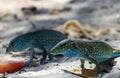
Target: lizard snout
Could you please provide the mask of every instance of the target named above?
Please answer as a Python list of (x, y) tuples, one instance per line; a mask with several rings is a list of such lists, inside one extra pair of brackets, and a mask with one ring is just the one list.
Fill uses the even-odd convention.
[(7, 53), (13, 51), (8, 47), (7, 46), (6, 51)]

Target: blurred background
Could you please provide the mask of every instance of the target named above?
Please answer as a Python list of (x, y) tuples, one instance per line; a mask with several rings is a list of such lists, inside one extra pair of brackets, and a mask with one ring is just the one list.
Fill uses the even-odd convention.
[(65, 23), (66, 21), (71, 20), (77, 20), (80, 24), (85, 25), (89, 25), (95, 28), (104, 27), (111, 27), (116, 28), (120, 26), (120, 8), (119, 10), (120, 4), (120, 0), (0, 0), (0, 38), (4, 38), (13, 36), (17, 34), (21, 34), (26, 32), (38, 29), (55, 27)]
[[(41, 29), (54, 29), (59, 31), (65, 34), (70, 38), (81, 38), (97, 40), (106, 41), (111, 41), (112, 39), (113, 42), (120, 39), (119, 32), (120, 34), (120, 0), (0, 0), (0, 46), (0, 52), (4, 52), (6, 47), (7, 47), (9, 41), (13, 38), (19, 35), (29, 32)], [(117, 47), (115, 46), (111, 45), (114, 47)], [(111, 43), (107, 42), (110, 44), (112, 44)], [(119, 49), (118, 45), (117, 46)]]

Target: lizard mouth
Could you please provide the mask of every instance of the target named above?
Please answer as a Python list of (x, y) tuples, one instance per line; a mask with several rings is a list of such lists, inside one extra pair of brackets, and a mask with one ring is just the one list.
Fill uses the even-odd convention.
[(62, 54), (56, 54), (58, 55), (53, 55), (58, 58), (59, 57), (64, 57), (64, 55)]
[[(6, 52), (11, 52), (11, 50), (6, 49)], [(13, 52), (18, 52), (18, 50), (13, 50)]]
[(13, 52), (18, 52), (18, 50), (13, 50)]

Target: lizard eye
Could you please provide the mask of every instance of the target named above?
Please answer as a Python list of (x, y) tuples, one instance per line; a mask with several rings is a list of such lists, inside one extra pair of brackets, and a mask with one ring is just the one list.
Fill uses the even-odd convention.
[(11, 42), (11, 46), (14, 46), (14, 44), (15, 43)]
[(107, 63), (111, 66), (114, 66), (111, 62)]
[(20, 40), (20, 42), (23, 42), (23, 40)]
[(65, 45), (60, 45), (61, 48), (65, 47), (63, 46)]

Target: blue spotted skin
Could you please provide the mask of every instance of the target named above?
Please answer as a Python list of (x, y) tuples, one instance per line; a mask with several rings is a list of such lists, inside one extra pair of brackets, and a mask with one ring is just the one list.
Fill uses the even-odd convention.
[(8, 52), (13, 51), (17, 52), (15, 51), (21, 51), (27, 48), (30, 48), (31, 52), (30, 53), (30, 60), (25, 64), (27, 65), (31, 63), (33, 59), (34, 55), (34, 48), (38, 48), (41, 52), (42, 54), (43, 52), (43, 58), (41, 60), (41, 64), (44, 63), (45, 59), (46, 61), (47, 53), (50, 60), (53, 58), (51, 54), (50, 53), (50, 49), (52, 48), (60, 41), (67, 38), (66, 35), (63, 34), (59, 32), (54, 30), (44, 29), (43, 30), (39, 30), (32, 32), (27, 33), (17, 37), (10, 41), (10, 42), (6, 50)]
[(92, 62), (96, 64), (96, 68), (97, 67), (99, 71), (101, 71), (101, 67), (100, 67), (99, 63), (104, 62), (110, 59), (120, 56), (120, 53), (118, 53), (114, 51), (113, 51), (112, 47), (105, 43), (104, 42), (96, 41), (83, 40), (77, 39), (66, 39), (60, 42), (54, 47), (51, 49), (51, 53), (54, 55), (58, 54), (62, 54), (67, 57), (79, 57), (81, 60), (81, 67), (84, 68), (84, 60), (87, 60)]

